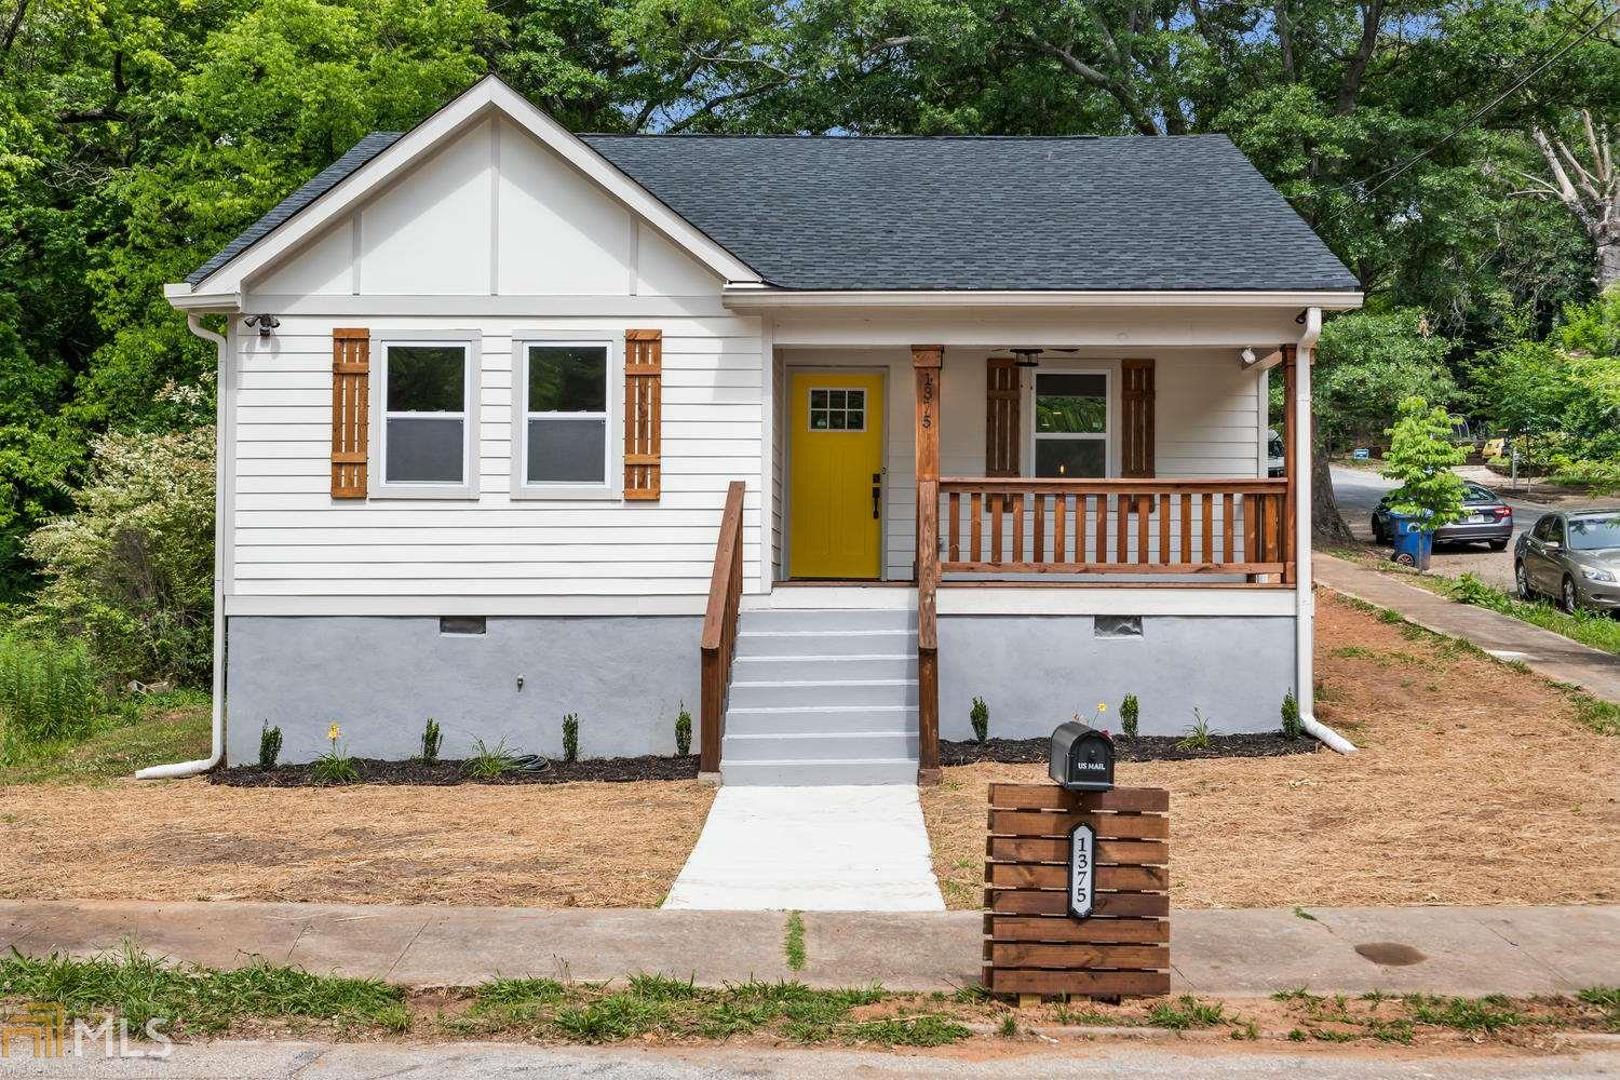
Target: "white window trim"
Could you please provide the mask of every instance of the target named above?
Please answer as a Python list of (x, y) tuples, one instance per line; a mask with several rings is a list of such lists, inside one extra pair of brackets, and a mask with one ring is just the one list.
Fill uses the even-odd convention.
[[(567, 330), (517, 330), (512, 335), (512, 425), (511, 494), (514, 499), (585, 500), (618, 500), (623, 498), (623, 415), (625, 342), (623, 329), (578, 328)], [(528, 417), (528, 348), (532, 345), (598, 345), (607, 348), (607, 373), (605, 482), (598, 484), (560, 483), (530, 483), (526, 480)]]
[[(1054, 364), (1046, 359), (1040, 368), (1033, 369), (1023, 388), (1023, 415), (1027, 418), (1024, 454), (1023, 474), (1028, 477), (1036, 477), (1036, 446), (1039, 439), (1083, 439), (1103, 442), (1105, 451), (1105, 470), (1103, 478), (1117, 477), (1116, 444), (1117, 426), (1116, 387), (1119, 381), (1116, 375), (1117, 368), (1114, 364), (1081, 366)], [(1043, 374), (1101, 375), (1105, 380), (1105, 433), (1037, 433), (1036, 407), (1038, 378)]]
[[(403, 329), (375, 331), (370, 339), (373, 376), (370, 380), (371, 445), (376, 451), (368, 455), (368, 497), (372, 499), (450, 499), (477, 500), (479, 492), (479, 425), (482, 354), (482, 333), (477, 330), (432, 330)], [(465, 348), (463, 481), (458, 484), (386, 482), (386, 390), (388, 375), (388, 349), (393, 346), (441, 346), (460, 343)]]

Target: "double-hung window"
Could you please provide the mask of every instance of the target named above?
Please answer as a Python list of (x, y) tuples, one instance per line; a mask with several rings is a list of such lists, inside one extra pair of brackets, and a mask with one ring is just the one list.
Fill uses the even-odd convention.
[(477, 356), (474, 342), (464, 337), (454, 340), (383, 339), (380, 343), (382, 367), (379, 391), (381, 420), (381, 453), (374, 495), (401, 497), (469, 497), (476, 494)]
[(532, 497), (609, 497), (613, 490), (613, 408), (616, 385), (614, 358), (622, 354), (622, 345), (612, 339), (586, 338), (563, 340), (518, 340), (515, 350), (517, 384), (514, 388), (515, 494)]
[(1108, 395), (1108, 376), (1101, 372), (1037, 371), (1034, 380), (1034, 475), (1038, 477), (1104, 477), (1108, 475), (1110, 409)]

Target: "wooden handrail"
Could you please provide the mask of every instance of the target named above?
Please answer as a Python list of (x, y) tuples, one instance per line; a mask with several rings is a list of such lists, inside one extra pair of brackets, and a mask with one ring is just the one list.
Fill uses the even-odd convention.
[(919, 507), (917, 541), (919, 738), (919, 777), (930, 783), (937, 779), (939, 767), (938, 720), (937, 590), (940, 577), (940, 565), (938, 555), (938, 481), (925, 479), (918, 482)]
[(1226, 478), (1206, 477), (1154, 479), (1150, 478), (1023, 478), (942, 477), (939, 481), (941, 492), (1041, 492), (1047, 494), (1173, 494), (1203, 492), (1228, 493), (1282, 493), (1286, 487), (1285, 478)]
[(1006, 478), (952, 477), (939, 480), (937, 500), (943, 497), (945, 553), (938, 572), (1021, 576), (1049, 574), (1240, 575), (1256, 583), (1293, 572), (1286, 532), (1289, 481), (1281, 478)]
[(743, 539), (742, 530), (745, 481), (737, 480), (730, 483), (721, 520), (701, 641), (700, 772), (717, 772), (720, 767), (724, 714), (737, 633), (737, 625), (743, 578)]

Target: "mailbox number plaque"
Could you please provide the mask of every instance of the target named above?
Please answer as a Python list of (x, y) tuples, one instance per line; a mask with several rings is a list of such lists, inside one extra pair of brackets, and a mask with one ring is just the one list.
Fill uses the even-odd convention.
[(1068, 914), (1075, 919), (1086, 919), (1093, 913), (1095, 894), (1095, 831), (1091, 825), (1082, 823), (1075, 826), (1070, 833), (1070, 844), (1068, 890)]

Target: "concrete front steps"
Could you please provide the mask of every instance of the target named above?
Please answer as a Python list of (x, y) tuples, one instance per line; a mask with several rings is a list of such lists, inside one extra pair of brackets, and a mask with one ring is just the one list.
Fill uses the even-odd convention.
[(723, 782), (730, 785), (861, 785), (916, 782), (918, 747), (915, 613), (901, 610), (776, 609), (741, 613), (720, 764)]

